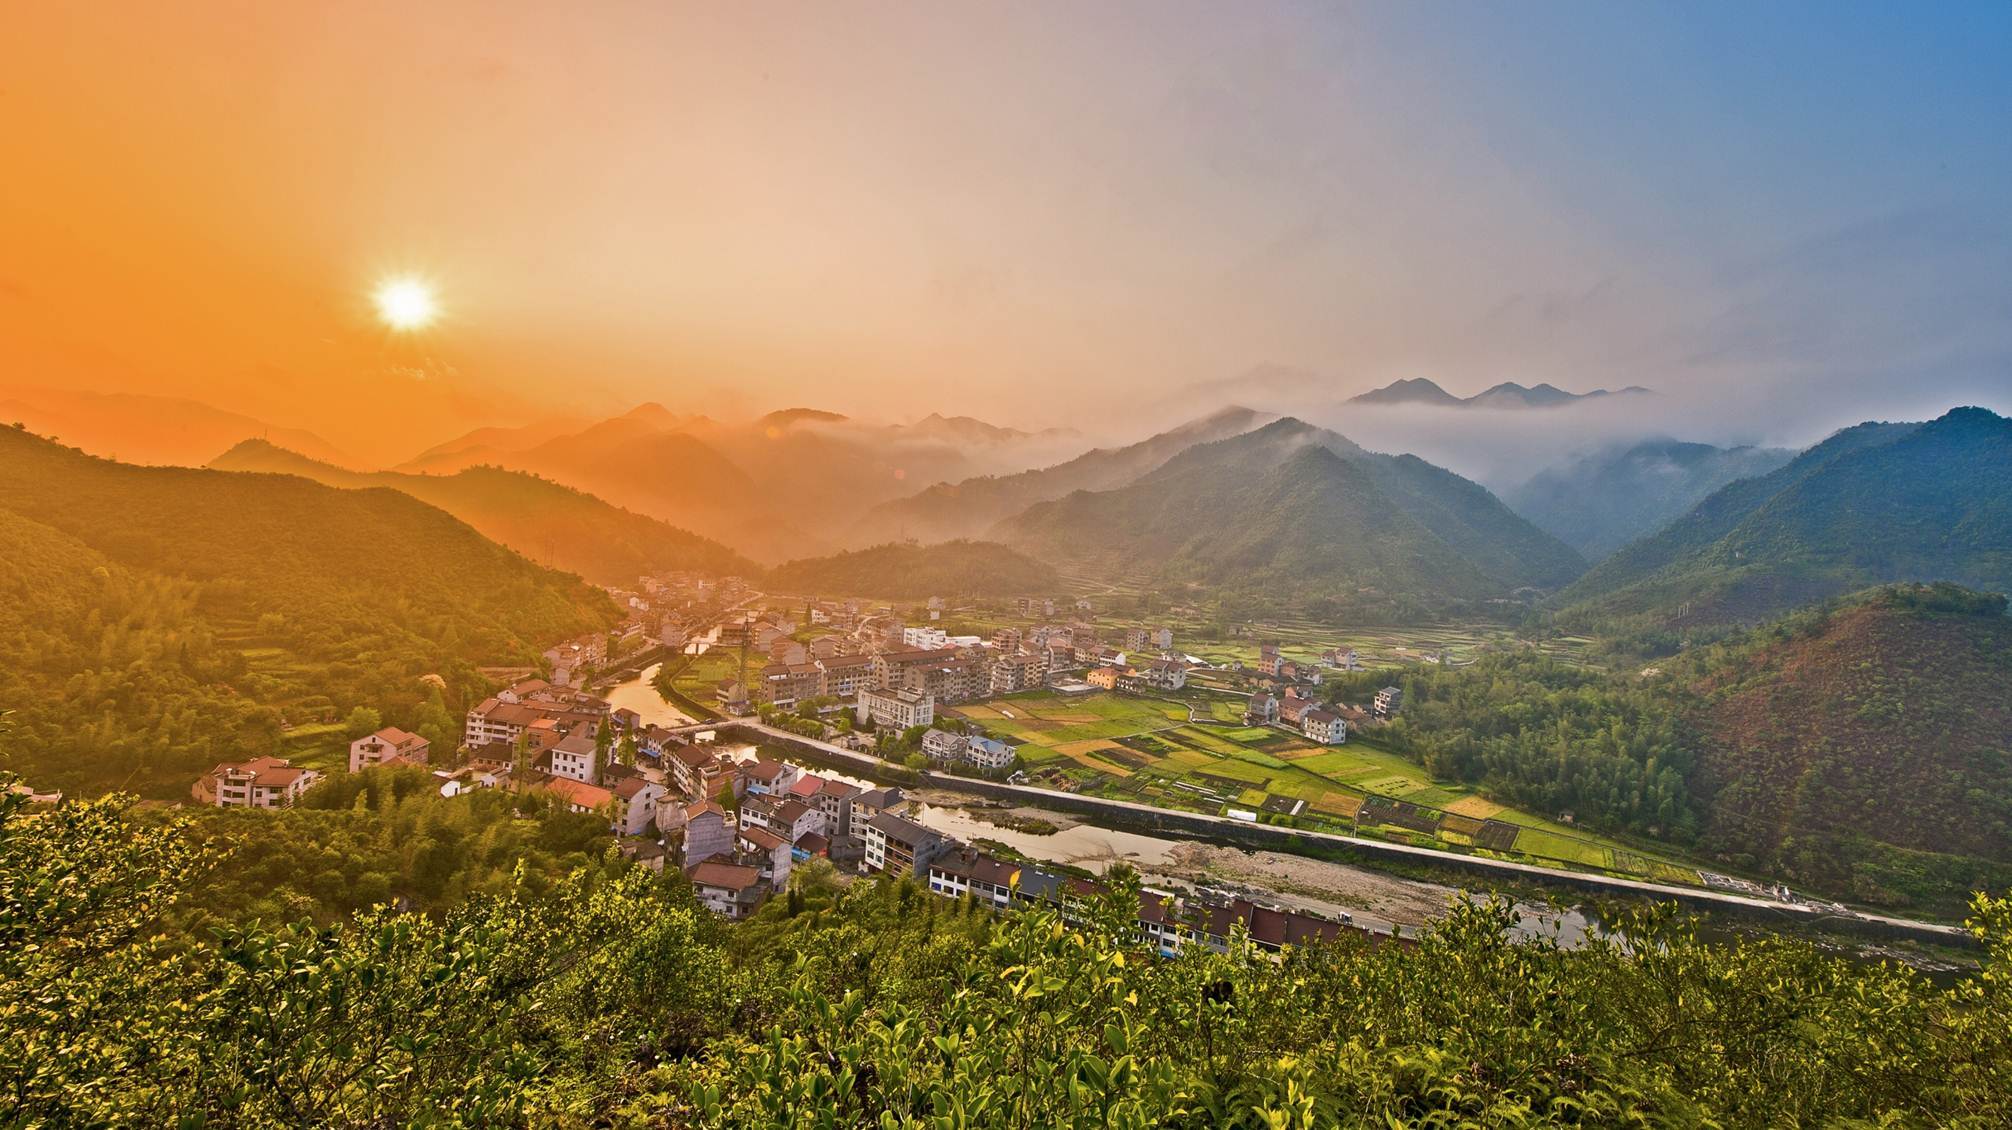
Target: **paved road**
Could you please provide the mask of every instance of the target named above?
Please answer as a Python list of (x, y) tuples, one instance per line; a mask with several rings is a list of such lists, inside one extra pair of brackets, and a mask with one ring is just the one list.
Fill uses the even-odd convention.
[[(1229, 838), (1247, 840), (1254, 835), (1320, 841), (1387, 858), (1397, 858), (1513, 879), (1676, 901), (1784, 914), (1815, 924), (1832, 919), (1873, 923), (1933, 940), (1967, 942), (1970, 936), (1963, 927), (1874, 914), (1854, 913), (1848, 919), (1823, 909), (1718, 890), (1551, 869), (1516, 862), (1456, 854), (1405, 844), (1335, 833), (1285, 829), (1203, 814), (1165, 809), (1139, 803), (1068, 793), (1032, 786), (977, 781), (945, 774), (929, 773), (924, 777), (933, 787), (1017, 799), (1032, 806), (1091, 813), (1102, 812), (1132, 823), (1163, 824), (1173, 821), (1207, 829), (1217, 829)], [(879, 758), (763, 725), (751, 718), (683, 728), (689, 730), (738, 728), (782, 744), (803, 744), (869, 778), (884, 768)]]

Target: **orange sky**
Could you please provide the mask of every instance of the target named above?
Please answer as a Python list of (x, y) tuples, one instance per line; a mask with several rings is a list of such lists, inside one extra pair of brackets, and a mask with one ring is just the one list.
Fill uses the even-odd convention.
[[(2005, 233), (1970, 228), (2004, 178), (2003, 140), (1963, 124), (2001, 121), (2002, 88), (1955, 91), (1974, 29), (1915, 45), (1888, 28), (1859, 44), (1808, 36), (1804, 27), (1661, 27), (1689, 11), (1610, 17), (1597, 4), (1547, 15), (1419, 5), (735, 4), (203, 3), (14, 5), (0, 39), (0, 383), (178, 394), (316, 432), (369, 458), (393, 458), (472, 425), (655, 401), (718, 415), (794, 403), (909, 419), (940, 408), (1029, 425), (1093, 425), (1141, 398), (1274, 362), (1331, 374), (1340, 393), (1422, 374), (1467, 393), (1498, 381), (1754, 388), (1756, 377), (1830, 372), (1850, 362), (1952, 366), (2004, 355), (2004, 318), (1965, 296), (2004, 265)], [(426, 334), (392, 340), (370, 320), (369, 288), (393, 270), (433, 279), (449, 316)], [(1917, 45), (1931, 70), (1863, 71), (1847, 89), (1825, 79), (1853, 51), (1904, 61)], [(1813, 75), (1808, 91), (1744, 96), (1800, 66)], [(1838, 239), (1902, 260), (1900, 272), (1835, 252)], [(1932, 109), (1881, 109), (1901, 89), (1933, 93)]]

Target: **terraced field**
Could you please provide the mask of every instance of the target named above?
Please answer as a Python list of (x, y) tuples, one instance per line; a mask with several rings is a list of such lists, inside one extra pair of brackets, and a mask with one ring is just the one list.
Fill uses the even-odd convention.
[[(1189, 702), (1106, 693), (1070, 696), (1042, 690), (943, 710), (1019, 744), (1023, 762), (1038, 783), (1174, 808), (1219, 813), (1230, 806), (1260, 812), (1265, 820), (1284, 819), (1297, 801), (1305, 805), (1292, 819), (1311, 827), (1372, 835), (1535, 862), (1680, 881), (1695, 881), (1695, 873), (1675, 860), (1653, 857), (1562, 824), (1494, 802), (1459, 786), (1433, 781), (1419, 766), (1358, 736), (1339, 746), (1320, 746), (1284, 729), (1189, 722)], [(1199, 709), (1207, 702), (1189, 695)]]

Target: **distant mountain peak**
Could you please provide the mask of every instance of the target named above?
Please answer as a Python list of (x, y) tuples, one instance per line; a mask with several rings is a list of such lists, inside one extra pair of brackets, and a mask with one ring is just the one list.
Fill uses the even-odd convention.
[(1350, 403), (1377, 404), (1398, 404), (1409, 403), (1454, 406), (1462, 401), (1428, 378), (1407, 378), (1394, 381), (1387, 385), (1351, 398)]
[(1561, 406), (1595, 398), (1649, 393), (1648, 389), (1638, 386), (1629, 386), (1616, 392), (1598, 388), (1585, 393), (1573, 393), (1546, 382), (1529, 387), (1513, 381), (1501, 382), (1474, 396), (1463, 398), (1455, 396), (1429, 379), (1409, 377), (1349, 399), (1349, 403), (1372, 405), (1413, 404), (1458, 408), (1541, 408)]
[(797, 407), (771, 412), (761, 417), (757, 422), (757, 426), (785, 428), (798, 423), (842, 423), (850, 418), (840, 413), (809, 408)]
[(646, 402), (635, 407), (622, 415), (622, 419), (654, 424), (664, 427), (674, 427), (678, 422), (679, 418), (661, 404), (656, 402)]

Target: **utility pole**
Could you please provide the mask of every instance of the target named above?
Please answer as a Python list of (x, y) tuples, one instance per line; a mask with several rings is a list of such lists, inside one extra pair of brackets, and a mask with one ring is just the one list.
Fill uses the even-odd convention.
[(743, 630), (741, 637), (739, 652), (739, 670), (738, 685), (741, 694), (748, 696), (751, 703), (751, 694), (747, 679), (748, 659), (748, 649), (754, 615), (753, 609), (746, 609), (743, 615)]

